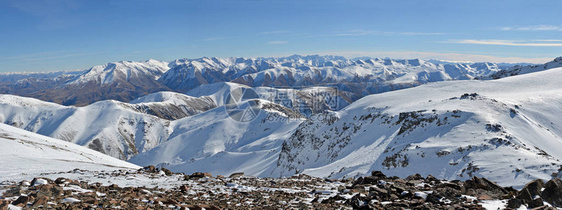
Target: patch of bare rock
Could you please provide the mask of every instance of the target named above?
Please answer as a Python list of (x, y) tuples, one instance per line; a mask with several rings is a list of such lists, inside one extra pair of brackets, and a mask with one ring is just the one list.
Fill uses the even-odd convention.
[[(31, 209), (38, 208), (67, 209), (104, 209), (109, 208), (132, 209), (484, 209), (483, 203), (494, 200), (503, 202), (506, 209), (516, 209), (522, 206), (537, 209), (555, 209), (562, 206), (562, 181), (556, 178), (549, 181), (537, 180), (530, 182), (521, 190), (500, 186), (484, 178), (475, 177), (465, 181), (452, 181), (440, 180), (430, 175), (426, 177), (416, 174), (406, 178), (388, 177), (379, 171), (373, 171), (370, 176), (336, 180), (319, 178), (301, 174), (286, 178), (262, 178), (246, 176), (242, 173), (234, 173), (228, 177), (220, 176), (213, 177), (210, 173), (197, 172), (189, 175), (174, 173), (166, 169), (151, 166), (135, 171), (119, 171), (104, 174), (109, 181), (105, 183), (73, 179), (62, 177), (54, 179), (38, 177), (30, 181), (24, 180), (17, 182), (0, 182), (0, 210), (15, 208)], [(138, 186), (120, 186), (116, 184), (109, 184), (111, 180), (133, 177), (139, 179)], [(166, 182), (166, 187), (147, 187), (149, 183), (162, 183)], [(99, 178), (98, 172), (77, 170), (83, 174), (93, 173)]]

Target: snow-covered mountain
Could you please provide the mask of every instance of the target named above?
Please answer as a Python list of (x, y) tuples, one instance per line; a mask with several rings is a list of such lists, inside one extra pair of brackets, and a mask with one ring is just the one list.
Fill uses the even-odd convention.
[(168, 92), (164, 91), (155, 93), (141, 97), (130, 102), (130, 106), (143, 113), (154, 115), (167, 120), (175, 120), (201, 113), (216, 107), (217, 103), (210, 97), (205, 95), (200, 97), (194, 97), (174, 92)]
[(253, 87), (269, 87), (299, 89), (308, 87), (323, 86), (332, 87), (352, 94), (350, 99), (354, 101), (366, 95), (411, 87), (430, 82), (454, 80), (463, 80), (489, 76), (500, 70), (500, 66), (492, 63), (459, 63), (414, 59), (410, 60), (392, 59), (347, 59), (343, 57), (311, 55), (307, 56), (293, 55), (293, 56), (274, 58), (215, 58), (181, 59), (170, 62), (150, 60), (140, 62), (120, 61), (97, 66), (82, 71), (43, 73), (0, 74), (0, 93), (31, 97), (66, 105), (77, 105), (82, 106), (103, 100), (115, 100), (126, 102), (145, 95), (161, 91), (172, 91), (184, 93), (205, 84), (228, 82), (243, 84)]
[(139, 166), (120, 160), (111, 157), (75, 144), (43, 136), (0, 123), (0, 142), (3, 150), (0, 154), (0, 180), (4, 181), (26, 177), (35, 177), (47, 173), (66, 172), (74, 169), (91, 170), (100, 171), (105, 170), (109, 171), (123, 169), (136, 169), (140, 168)]
[[(191, 96), (173, 92), (158, 92), (139, 98), (127, 103), (112, 100), (100, 101), (84, 107), (65, 106), (35, 99), (9, 95), (0, 95), (0, 122), (33, 132), (85, 146), (120, 159), (128, 159), (135, 155), (148, 151), (161, 143), (169, 140), (169, 134), (175, 131), (174, 120), (203, 113), (220, 106), (215, 112), (226, 113), (224, 105), (228, 94), (235, 88), (249, 89), (257, 92), (262, 100), (275, 102), (286, 106), (274, 105), (292, 112), (296, 115), (310, 116), (311, 114), (344, 107), (350, 103), (344, 93), (328, 88), (312, 88), (300, 90), (265, 88), (253, 88), (243, 85), (232, 83), (217, 83), (203, 86), (190, 92)], [(183, 121), (191, 122), (191, 118)]]
[[(42, 94), (57, 92), (55, 98), (71, 94), (64, 91), (74, 88), (79, 95), (96, 95), (98, 101), (82, 107), (67, 106), (11, 95), (0, 95), (0, 122), (44, 135), (75, 143), (142, 166), (152, 164), (187, 173), (202, 171), (225, 175), (242, 171), (254, 176), (287, 176), (298, 173), (337, 178), (364, 175), (373, 170), (382, 170), (385, 174), (403, 176), (417, 173), (449, 179), (466, 179), (477, 174), (508, 186), (522, 184), (536, 178), (548, 179), (552, 173), (561, 174), (562, 162), (558, 151), (562, 148), (559, 107), (562, 103), (561, 87), (557, 83), (562, 77), (562, 69), (548, 63), (543, 67), (525, 67), (522, 75), (494, 80), (472, 80), (493, 77), (503, 71), (493, 63), (456, 63), (418, 60), (366, 59), (349, 59), (333, 56), (290, 56), (281, 58), (231, 58), (227, 59), (209, 58), (176, 60), (167, 64), (155, 61), (138, 62), (120, 62), (92, 68), (82, 73), (45, 76), (44, 81), (59, 81), (54, 89), (44, 88)], [(236, 90), (252, 91), (260, 98), (252, 101), (260, 110), (251, 122), (239, 122), (232, 117), (229, 93)], [(129, 91), (145, 84), (150, 88), (180, 91), (186, 93), (140, 89), (138, 94)], [(130, 103), (102, 99), (117, 93)], [(70, 103), (85, 100), (69, 98)]]
[(247, 122), (241, 122), (233, 120), (224, 109), (217, 108), (198, 115), (172, 122), (173, 131), (170, 135), (168, 141), (149, 151), (138, 155), (128, 161), (144, 165), (156, 165), (167, 168), (173, 171), (191, 172), (202, 171), (211, 171), (215, 174), (227, 175), (234, 172), (243, 172), (254, 175), (268, 176), (276, 164), (283, 141), (291, 136), (293, 132), (303, 120), (302, 116), (286, 108), (264, 100), (260, 100), (260, 111), (254, 120)]
[(319, 176), (327, 176), (336, 178), (365, 174), (372, 170), (381, 170), (386, 174), (404, 176), (414, 171), (423, 175), (429, 174), (448, 179), (466, 179), (472, 176), (483, 176), (504, 185), (522, 184), (534, 179), (549, 179), (552, 174), (562, 171), (562, 131), (560, 118), (562, 101), (562, 86), (558, 85), (562, 77), (562, 68), (556, 68), (547, 71), (490, 81), (462, 81), (435, 83), (409, 89), (368, 96), (355, 102), (341, 111), (317, 116), (320, 120), (310, 120), (301, 124), (289, 140), (284, 143), (275, 174), (282, 175), (290, 175), (296, 172)]
[(128, 104), (116, 101), (102, 101), (83, 107), (63, 106), (58, 104), (40, 101), (35, 99), (9, 95), (0, 95), (0, 122), (20, 128), (43, 135), (85, 146), (89, 148), (120, 159), (127, 159), (139, 153), (149, 150), (167, 139), (168, 133), (167, 127), (169, 121), (155, 116), (143, 113), (135, 108), (142, 107), (137, 104)]
[(110, 100), (128, 101), (152, 93), (160, 91), (171, 90), (156, 81), (163, 73), (168, 70), (167, 63), (154, 60), (140, 62), (130, 62), (126, 61), (114, 62), (103, 65), (93, 67), (85, 71), (71, 72), (48, 73), (22, 74), (8, 74), (0, 75), (0, 92), (6, 94), (10, 94), (36, 98), (46, 101), (50, 101), (65, 105), (87, 105), (98, 101), (112, 99)]
[(253, 88), (245, 85), (227, 82), (218, 82), (220, 83), (204, 84), (199, 86), (187, 92), (186, 95), (197, 97), (207, 97), (212, 99), (218, 106), (223, 106), (230, 92), (237, 88), (250, 89), (258, 94), (261, 99), (267, 100), (276, 103), (300, 113), (301, 115), (308, 116), (315, 113), (320, 113), (329, 110), (338, 110), (350, 104), (353, 100), (353, 94), (333, 88), (327, 87), (311, 87), (300, 89), (261, 87), (257, 87)]
[(539, 65), (517, 65), (497, 72), (491, 75), (483, 77), (479, 79), (497, 79), (506, 77), (510, 76), (526, 74), (550, 69), (560, 67), (562, 67), (562, 57), (557, 57), (552, 61)]
[(538, 178), (548, 180), (552, 174), (561, 174), (562, 162), (562, 132), (559, 108), (562, 104), (562, 87), (557, 84), (562, 78), (562, 67), (546, 71), (489, 81), (452, 81), (428, 84), (418, 87), (368, 96), (353, 103), (342, 110), (313, 115), (305, 120), (286, 120), (269, 122), (268, 117), (261, 115), (257, 120), (246, 124), (233, 121), (222, 110), (214, 109), (204, 113), (173, 122), (174, 129), (168, 141), (145, 153), (132, 157), (131, 162), (141, 165), (155, 164), (183, 172), (207, 171), (225, 175), (239, 171), (258, 176), (288, 176), (299, 173), (336, 178), (363, 175), (373, 170), (380, 170), (389, 175), (406, 176), (414, 172), (424, 175), (431, 174), (440, 178), (465, 180), (473, 176), (484, 176), (503, 185), (518, 186)]
[(285, 87), (298, 88), (314, 86), (331, 86), (355, 94), (353, 99), (357, 99), (365, 95), (410, 87), (430, 82), (454, 80), (465, 80), (477, 77), (488, 76), (500, 70), (496, 64), (490, 63), (440, 63), (418, 59), (406, 60), (382, 59), (348, 59), (336, 56), (305, 56), (295, 55), (290, 57), (249, 59), (243, 58), (229, 58), (225, 59), (213, 58), (185, 59), (177, 60), (170, 63), (170, 70), (163, 74), (159, 81), (175, 91), (185, 92), (204, 84), (229, 81), (254, 87)]

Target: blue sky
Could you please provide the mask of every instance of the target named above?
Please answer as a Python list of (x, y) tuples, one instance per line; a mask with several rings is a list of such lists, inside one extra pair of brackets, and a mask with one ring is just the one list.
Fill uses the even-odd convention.
[(27, 71), (46, 71), (78, 69), (120, 60), (139, 60), (154, 59), (167, 61), (180, 58), (215, 57), (265, 57), (298, 54), (330, 54), (351, 57), (429, 58), (462, 61), (525, 62), (544, 62), (562, 55), (562, 1), (520, 0), (501, 1), (483, 0), (372, 1), (354, 0), (290, 1), (264, 0), (157, 0), (0, 0), (0, 72)]

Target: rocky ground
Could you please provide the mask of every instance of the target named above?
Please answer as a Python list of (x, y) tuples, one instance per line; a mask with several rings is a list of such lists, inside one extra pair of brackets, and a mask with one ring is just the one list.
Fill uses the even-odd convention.
[(307, 209), (495, 209), (499, 208), (516, 209), (554, 209), (562, 207), (562, 180), (554, 179), (547, 182), (536, 180), (527, 184), (520, 192), (510, 187), (502, 187), (484, 178), (475, 177), (466, 181), (451, 181), (439, 180), (432, 176), (424, 177), (416, 174), (406, 178), (388, 177), (378, 171), (373, 171), (371, 176), (361, 177), (357, 179), (333, 180), (300, 175), (287, 178), (259, 178), (246, 176), (242, 173), (236, 173), (228, 177), (218, 176), (214, 177), (208, 173), (196, 173), (189, 175), (171, 173), (168, 169), (158, 169), (152, 166), (136, 171), (93, 172), (76, 169), (65, 173), (49, 174), (29, 180), (17, 181), (5, 181), (0, 184), (0, 209), (31, 209), (35, 208), (80, 209), (112, 208), (129, 209)]

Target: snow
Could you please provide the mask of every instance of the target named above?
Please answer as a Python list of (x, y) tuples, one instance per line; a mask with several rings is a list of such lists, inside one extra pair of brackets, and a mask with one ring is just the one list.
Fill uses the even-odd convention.
[[(129, 161), (141, 165), (158, 165), (174, 171), (189, 173), (203, 171), (227, 176), (233, 173), (242, 171), (246, 174), (268, 176), (277, 159), (280, 147), (284, 139), (289, 137), (297, 126), (302, 120), (298, 119), (289, 119), (279, 115), (274, 111), (263, 110), (259, 112), (257, 119), (247, 123), (238, 122), (229, 117), (224, 107), (219, 107), (189, 118), (181, 119), (172, 123), (173, 129), (168, 141), (149, 151), (134, 157)], [(279, 116), (274, 118), (271, 116)]]
[(81, 200), (75, 198), (69, 197), (65, 198), (61, 201), (64, 203), (74, 203), (81, 202)]
[(47, 180), (39, 178), (39, 179), (36, 180), (33, 186), (43, 185), (48, 184)]
[[(78, 80), (106, 83), (119, 78), (126, 79), (146, 71), (156, 78), (162, 73), (161, 82), (181, 80), (183, 85), (194, 85), (186, 94), (161, 92), (142, 97), (130, 104), (113, 101), (101, 101), (85, 107), (69, 107), (16, 96), (0, 95), (0, 121), (17, 127), (99, 150), (114, 157), (125, 159), (142, 166), (151, 164), (186, 173), (201, 171), (224, 175), (242, 171), (251, 176), (289, 176), (297, 172), (324, 177), (340, 178), (364, 175), (373, 170), (381, 170), (388, 175), (407, 176), (414, 172), (446, 179), (466, 179), (474, 175), (486, 177), (503, 185), (516, 187), (536, 178), (547, 179), (560, 168), (562, 156), (558, 151), (562, 150), (562, 119), (557, 119), (562, 113), (562, 91), (558, 83), (562, 78), (559, 68), (491, 81), (453, 81), (491, 75), (499, 70), (496, 64), (482, 63), (459, 63), (445, 64), (419, 60), (362, 59), (354, 60), (324, 56), (292, 56), (284, 58), (258, 59), (231, 58), (227, 59), (208, 58), (176, 60), (155, 72), (149, 71), (147, 66), (159, 66), (158, 61), (136, 62), (118, 62), (92, 68)], [(342, 109), (315, 115), (311, 112), (306, 119), (290, 119), (283, 109), (265, 109), (253, 122), (243, 123), (232, 120), (224, 109), (224, 99), (231, 90), (250, 86), (216, 80), (202, 86), (194, 80), (183, 80), (215, 71), (236, 78), (251, 79), (254, 86), (267, 84), (266, 78), (281, 79), (295, 78), (296, 83), (319, 76), (318, 84), (335, 83), (352, 80), (355, 76), (370, 77), (391, 87), (404, 83), (406, 87), (433, 82), (419, 87), (367, 96), (351, 104), (343, 100), (347, 95), (339, 95)], [(172, 121), (152, 116), (134, 109), (134, 105), (147, 104), (164, 104), (185, 105), (198, 100), (212, 101), (218, 108), (197, 112), (192, 116)], [(327, 87), (307, 88), (299, 90), (260, 87), (254, 88), (259, 94), (276, 102), (271, 92), (283, 92), (291, 101), (311, 102), (295, 96), (300, 95), (312, 98), (318, 92), (325, 93), (331, 90)], [(493, 131), (486, 127), (500, 125), (499, 131)], [(380, 115), (376, 118), (360, 119), (371, 114)], [(464, 94), (478, 93), (473, 99)], [(415, 121), (419, 118), (436, 122)], [(400, 121), (401, 114), (406, 117)]]
[[(368, 174), (371, 170), (381, 170), (386, 174), (404, 177), (416, 172), (425, 176), (430, 174), (443, 179), (466, 179), (472, 176), (483, 176), (504, 186), (522, 187), (525, 183), (538, 178), (547, 180), (561, 167), (562, 129), (558, 127), (562, 122), (557, 116), (561, 115), (562, 91), (558, 83), (562, 78), (562, 67), (541, 72), (491, 81), (467, 81), (439, 82), (408, 89), (367, 96), (353, 103), (335, 114), (337, 120), (331, 125), (322, 121), (312, 121), (301, 125), (299, 131), (304, 137), (293, 136), (289, 141), (288, 150), (282, 152), (279, 162), (283, 169), (277, 168), (278, 175), (290, 175), (296, 170), (315, 176), (327, 176), (335, 178)], [(424, 123), (402, 133), (403, 123), (397, 123), (399, 114), (409, 112), (420, 113), (419, 118), (434, 118), (446, 124)], [(501, 131), (495, 132), (486, 129), (486, 124), (501, 125)], [(381, 118), (365, 120), (359, 119), (370, 114), (382, 114)], [(459, 99), (466, 93), (478, 93), (475, 99)], [(312, 148), (311, 138), (327, 139), (316, 143), (320, 148)], [(342, 131), (343, 127), (355, 128)], [(391, 163), (388, 168), (384, 163)]]
[(161, 75), (169, 69), (169, 68), (166, 62), (164, 62), (153, 60), (146, 60), (148, 61), (138, 62), (124, 61), (114, 62), (103, 65), (95, 66), (89, 69), (83, 74), (67, 83), (70, 84), (84, 84), (89, 82), (93, 82), (102, 85), (106, 85), (111, 83), (117, 80), (121, 80), (128, 81), (133, 77), (141, 77), (146, 76), (150, 77), (154, 80), (158, 79)]
[(415, 192), (414, 195), (415, 197), (419, 197), (424, 199), (425, 201), (427, 198), (428, 194), (424, 192)]
[(128, 104), (115, 101), (102, 101), (83, 107), (64, 106), (52, 103), (43, 102), (35, 99), (8, 95), (0, 95), (0, 122), (44, 135), (92, 148), (114, 157), (126, 160), (139, 152), (147, 151), (166, 139), (168, 134), (165, 128), (167, 121), (158, 117), (142, 113), (134, 109)]
[(7, 209), (10, 210), (21, 210), (22, 208), (23, 207), (16, 206), (9, 204)]
[[(30, 180), (42, 174), (51, 173), (64, 172), (78, 168), (92, 170), (103, 170), (136, 169), (140, 166), (116, 159), (100, 153), (75, 144), (43, 136), (3, 124), (0, 124), (0, 145), (2, 145), (3, 151), (0, 155), (0, 181), (17, 180), (27, 179)], [(47, 182), (43, 179), (38, 179), (34, 185), (44, 184)]]

